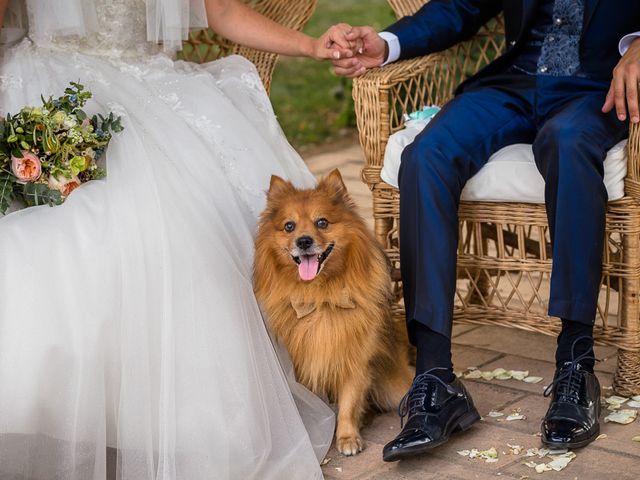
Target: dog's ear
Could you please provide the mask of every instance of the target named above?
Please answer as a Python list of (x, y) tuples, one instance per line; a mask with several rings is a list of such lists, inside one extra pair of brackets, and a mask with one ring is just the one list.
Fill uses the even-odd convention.
[(268, 192), (268, 200), (271, 200), (283, 193), (291, 191), (293, 189), (293, 185), (289, 182), (276, 175), (271, 176), (269, 191)]
[(333, 197), (337, 199), (348, 199), (348, 193), (345, 185), (339, 170), (335, 169), (325, 177), (319, 182), (318, 188), (325, 191)]

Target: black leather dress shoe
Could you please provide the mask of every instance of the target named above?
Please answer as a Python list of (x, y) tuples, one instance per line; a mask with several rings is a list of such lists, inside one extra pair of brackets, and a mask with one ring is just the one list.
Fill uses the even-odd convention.
[(587, 445), (598, 437), (600, 430), (598, 419), (600, 414), (600, 385), (594, 374), (584, 370), (579, 362), (587, 357), (594, 358), (590, 355), (584, 355), (565, 364), (557, 370), (553, 382), (545, 392), (545, 396), (553, 394), (551, 403), (542, 424), (542, 443), (547, 446), (555, 448), (579, 448)]
[(438, 446), (446, 442), (451, 434), (457, 431), (465, 431), (481, 418), (470, 396), (461, 382), (456, 377), (451, 383), (446, 383), (434, 374), (435, 368), (417, 376), (411, 388), (401, 403), (399, 413), (402, 419), (408, 415), (408, 421), (399, 435), (383, 448), (383, 460), (387, 462), (396, 461), (406, 457), (415, 455)]

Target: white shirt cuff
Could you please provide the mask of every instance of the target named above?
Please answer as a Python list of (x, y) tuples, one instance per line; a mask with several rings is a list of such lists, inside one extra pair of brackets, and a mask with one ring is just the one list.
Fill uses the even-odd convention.
[(627, 51), (631, 44), (635, 39), (640, 38), (640, 32), (637, 32), (627, 35), (620, 40), (619, 45), (619, 49), (620, 55), (624, 55)]
[(389, 32), (384, 31), (379, 33), (379, 36), (387, 43), (389, 51), (388, 57), (382, 65), (383, 66), (389, 63), (394, 62), (400, 58), (401, 49), (398, 37), (394, 34)]

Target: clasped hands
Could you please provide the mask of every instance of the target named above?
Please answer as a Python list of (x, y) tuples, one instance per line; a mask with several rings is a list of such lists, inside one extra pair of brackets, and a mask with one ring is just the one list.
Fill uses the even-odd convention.
[[(332, 60), (337, 75), (352, 78), (364, 74), (368, 69), (382, 66), (388, 55), (388, 47), (386, 43), (371, 26), (353, 27), (347, 24), (338, 24), (333, 26), (318, 40), (324, 52), (323, 58)], [(628, 117), (631, 122), (636, 124), (640, 123), (639, 91), (640, 87), (640, 38), (634, 41), (614, 69), (610, 88), (602, 108), (603, 113), (610, 113), (615, 107), (616, 115), (620, 121), (626, 121)]]
[(372, 27), (365, 26), (361, 27), (353, 27), (347, 24), (341, 23), (331, 27), (318, 40), (318, 51), (317, 58), (330, 59), (334, 65), (336, 74), (351, 78), (364, 74), (367, 69), (377, 67), (383, 64), (388, 54), (386, 43)]

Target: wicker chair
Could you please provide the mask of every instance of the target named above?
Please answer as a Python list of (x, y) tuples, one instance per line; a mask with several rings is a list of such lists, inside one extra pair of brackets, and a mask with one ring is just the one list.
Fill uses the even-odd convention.
[[(277, 54), (260, 51), (238, 45), (216, 34), (210, 30), (193, 31), (188, 40), (184, 44), (184, 48), (179, 57), (185, 60), (202, 63), (215, 60), (233, 54), (239, 54), (246, 57), (255, 64), (267, 91), (270, 91), (271, 80), (274, 68), (278, 58)], [(294, 2), (287, 0), (242, 0), (265, 16), (283, 25), (296, 30), (301, 30), (305, 26), (315, 9), (317, 0), (298, 0)]]
[[(547, 315), (551, 266), (551, 247), (544, 205), (513, 203), (462, 202), (459, 211), (458, 279), (454, 311), (455, 321), (479, 325), (500, 325), (553, 335), (558, 334), (560, 322)], [(353, 90), (360, 140), (367, 161), (362, 173), (363, 181), (368, 184), (373, 194), (375, 231), (393, 264), (396, 299), (394, 314), (397, 321), (404, 321), (398, 245), (399, 191), (381, 180), (380, 173), (388, 137), (403, 127), (403, 115), (431, 104), (441, 105), (451, 98), (457, 83), (492, 60), (504, 48), (503, 21), (497, 18), (487, 24), (473, 39), (441, 53), (399, 62), (374, 70), (355, 80)], [(625, 183), (625, 198), (609, 203), (602, 281), (595, 331), (597, 343), (617, 347), (618, 361), (614, 382), (615, 391), (624, 395), (640, 393), (640, 127), (634, 125), (630, 132), (628, 173)], [(398, 17), (412, 14), (424, 4), (425, 0), (388, 0)]]

